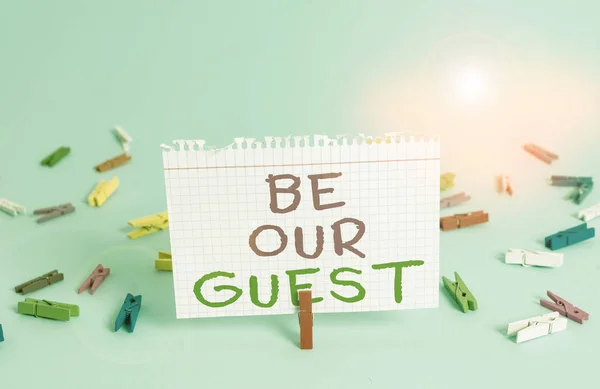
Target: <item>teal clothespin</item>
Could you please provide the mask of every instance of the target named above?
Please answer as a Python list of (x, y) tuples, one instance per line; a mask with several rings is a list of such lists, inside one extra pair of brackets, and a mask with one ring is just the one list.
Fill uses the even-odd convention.
[(45, 300), (39, 300), (30, 298), (26, 298), (25, 301), (18, 303), (18, 313), (28, 315), (62, 321), (69, 321), (71, 316), (79, 316), (79, 307), (76, 305), (62, 303)]
[(584, 183), (580, 183), (578, 187), (568, 196), (568, 199), (572, 200), (577, 204), (581, 204), (581, 203), (589, 194), (592, 191), (593, 187), (593, 183), (590, 183), (586, 182)]
[(0, 342), (3, 342), (4, 340), (2, 325), (0, 323)]
[(461, 308), (464, 313), (468, 312), (470, 310), (474, 311), (477, 310), (477, 302), (475, 298), (464, 283), (457, 272), (454, 272), (455, 276), (456, 282), (453, 282), (446, 277), (442, 277), (445, 288), (449, 291), (452, 296)]
[(67, 147), (62, 146), (59, 148), (51, 154), (42, 160), (41, 165), (45, 166), (52, 167), (69, 154), (71, 149)]

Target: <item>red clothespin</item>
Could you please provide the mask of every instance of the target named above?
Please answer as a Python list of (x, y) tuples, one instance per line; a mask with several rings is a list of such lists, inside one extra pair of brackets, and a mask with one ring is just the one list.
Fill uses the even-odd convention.
[(299, 311), (300, 337), (300, 349), (313, 349), (313, 323), (312, 300), (312, 292), (309, 290), (304, 290), (299, 292)]
[(554, 303), (547, 300), (540, 300), (541, 305), (551, 310), (559, 313), (564, 316), (581, 324), (583, 324), (583, 321), (589, 319), (589, 314), (560, 297), (550, 291), (547, 291), (547, 295), (554, 301)]
[(83, 291), (91, 288), (90, 293), (93, 295), (102, 282), (106, 279), (110, 273), (110, 268), (104, 268), (100, 263), (83, 283), (78, 290), (78, 292), (80, 295)]

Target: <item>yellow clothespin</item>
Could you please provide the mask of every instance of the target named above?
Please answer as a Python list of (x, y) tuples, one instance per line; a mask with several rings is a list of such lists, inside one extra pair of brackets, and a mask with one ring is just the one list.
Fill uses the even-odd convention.
[(454, 173), (449, 172), (442, 174), (440, 177), (440, 191), (444, 191), (454, 186), (454, 179), (456, 175)]
[(156, 270), (167, 271), (172, 271), (172, 256), (170, 252), (160, 251), (158, 253), (158, 259), (155, 260), (155, 268)]
[(134, 227), (141, 227), (133, 231), (128, 234), (128, 237), (132, 239), (136, 239), (143, 236), (151, 234), (164, 229), (168, 228), (168, 215), (166, 211), (154, 215), (128, 221), (128, 224)]
[(103, 178), (96, 187), (91, 193), (88, 197), (88, 204), (91, 206), (95, 206), (99, 207), (103, 205), (105, 201), (109, 198), (118, 187), (119, 183), (118, 177), (114, 177), (107, 182)]

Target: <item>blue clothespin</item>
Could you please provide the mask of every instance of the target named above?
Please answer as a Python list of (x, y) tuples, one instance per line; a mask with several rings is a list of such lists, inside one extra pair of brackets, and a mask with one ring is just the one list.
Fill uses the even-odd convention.
[(587, 223), (584, 223), (577, 226), (571, 228), (546, 237), (545, 240), (545, 246), (551, 250), (555, 250), (563, 248), (583, 241), (595, 237), (595, 228), (587, 228)]
[(3, 332), (1, 323), (0, 326), (0, 342), (3, 342), (4, 340)]
[(132, 294), (128, 293), (126, 297), (116, 320), (115, 325), (115, 333), (125, 324), (129, 324), (129, 332), (134, 332), (135, 327), (139, 312), (141, 308), (142, 296), (140, 295), (134, 297)]

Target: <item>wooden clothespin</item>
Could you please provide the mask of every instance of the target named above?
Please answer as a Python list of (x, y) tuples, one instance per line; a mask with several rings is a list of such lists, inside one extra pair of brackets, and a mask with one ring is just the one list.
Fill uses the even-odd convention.
[(99, 172), (104, 172), (115, 168), (121, 166), (126, 163), (132, 159), (127, 153), (123, 153), (102, 163), (96, 166), (95, 169)]
[(513, 191), (511, 183), (510, 177), (506, 175), (501, 175), (497, 177), (498, 183), (498, 189), (499, 193), (506, 193), (510, 195), (511, 196), (513, 195)]
[(160, 251), (158, 253), (158, 259), (155, 260), (155, 268), (156, 270), (167, 271), (172, 271), (172, 256), (170, 252)]
[(40, 224), (67, 214), (73, 213), (75, 210), (74, 206), (70, 203), (67, 203), (59, 205), (45, 208), (34, 210), (34, 215), (47, 214), (36, 221)]
[(508, 324), (507, 335), (510, 336), (516, 334), (516, 343), (520, 343), (554, 333), (560, 332), (566, 330), (567, 326), (567, 320), (559, 316), (558, 312), (554, 312), (548, 314), (527, 319)]
[(477, 302), (475, 298), (469, 290), (457, 272), (455, 274), (456, 283), (445, 277), (442, 277), (444, 286), (448, 291), (460, 307), (464, 313), (468, 312), (469, 310), (474, 311), (478, 309)]
[(70, 153), (71, 148), (61, 146), (55, 151), (51, 154), (49, 155), (41, 161), (41, 165), (44, 166), (52, 167), (55, 165)]
[(567, 229), (546, 237), (545, 240), (545, 246), (552, 250), (560, 249), (583, 241), (595, 237), (595, 228), (587, 228), (587, 223), (584, 223), (577, 226)]
[(581, 210), (578, 214), (578, 218), (582, 219), (586, 222), (588, 222), (599, 216), (600, 216), (600, 203), (597, 204), (591, 207)]
[(471, 197), (467, 195), (463, 192), (461, 192), (461, 193), (440, 199), (440, 208), (443, 209), (443, 208), (447, 208), (459, 205), (471, 199)]
[(449, 172), (442, 174), (440, 177), (440, 191), (444, 191), (454, 186), (454, 179), (456, 175), (454, 173)]
[(0, 210), (1, 210), (13, 216), (17, 216), (18, 213), (24, 214), (26, 211), (25, 207), (10, 201), (6, 199), (0, 199)]
[(159, 231), (168, 228), (168, 213), (165, 211), (154, 215), (128, 221), (128, 224), (134, 227), (141, 227), (127, 234), (130, 239), (136, 239)]
[(23, 294), (24, 295), (36, 291), (45, 287), (64, 280), (64, 273), (59, 273), (56, 269), (43, 275), (21, 284), (15, 287), (15, 292)]
[(580, 204), (589, 194), (593, 188), (593, 181), (592, 177), (563, 176), (551, 176), (549, 183), (554, 186), (558, 186), (575, 187), (574, 191), (566, 198), (573, 200), (576, 204)]
[(552, 291), (547, 291), (547, 295), (555, 302), (551, 302), (546, 300), (540, 300), (540, 304), (545, 307), (581, 324), (583, 324), (584, 321), (589, 319), (589, 314), (574, 305), (568, 301), (551, 292)]
[(52, 319), (62, 321), (69, 321), (71, 316), (75, 317), (80, 315), (79, 307), (76, 305), (62, 303), (45, 300), (41, 300), (26, 298), (25, 301), (18, 303), (18, 313), (32, 316)]
[(554, 253), (541, 251), (517, 249), (509, 249), (505, 254), (505, 264), (519, 264), (525, 267), (537, 266), (542, 267), (559, 267), (563, 265), (563, 253)]
[(489, 215), (483, 211), (477, 211), (469, 213), (461, 214), (457, 214), (450, 216), (440, 218), (440, 228), (444, 231), (452, 230), (472, 226), (477, 224), (481, 224), (489, 221)]
[(110, 268), (105, 268), (99, 263), (94, 270), (86, 279), (78, 290), (79, 295), (85, 290), (90, 289), (90, 294), (94, 294), (95, 292), (106, 278), (110, 275)]
[(312, 292), (309, 290), (299, 291), (299, 314), (298, 312), (300, 328), (300, 349), (313, 349), (313, 328), (314, 322), (312, 306)]
[(545, 163), (550, 164), (553, 160), (557, 160), (559, 157), (555, 154), (536, 145), (531, 143), (530, 143), (523, 146), (524, 150), (528, 152)]
[(127, 153), (128, 153), (130, 149), (129, 145), (132, 141), (132, 139), (121, 127), (117, 126), (114, 130), (117, 137), (117, 138), (121, 144), (126, 154)]
[(142, 296), (140, 295), (134, 297), (132, 294), (128, 293), (121, 308), (115, 323), (115, 333), (125, 324), (129, 326), (129, 333), (134, 332), (142, 301)]
[(99, 207), (103, 205), (108, 198), (112, 195), (119, 185), (119, 181), (118, 177), (114, 177), (108, 181), (102, 179), (88, 197), (88, 205), (93, 206)]

